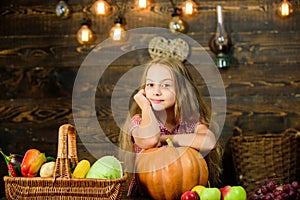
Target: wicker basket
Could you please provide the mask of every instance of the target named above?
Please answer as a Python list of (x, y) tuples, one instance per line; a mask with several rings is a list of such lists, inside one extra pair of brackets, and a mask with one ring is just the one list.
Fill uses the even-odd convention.
[(254, 193), (260, 184), (269, 179), (274, 179), (279, 183), (287, 183), (296, 180), (296, 171), (297, 143), (296, 136), (298, 136), (300, 132), (294, 129), (288, 129), (282, 133), (275, 134), (275, 133), (244, 135), (239, 127), (234, 127), (233, 134), (230, 140), (230, 148), (231, 150), (238, 184), (244, 187), (248, 193)]
[(9, 200), (24, 199), (72, 199), (105, 199), (110, 200), (121, 199), (123, 193), (125, 189), (125, 185), (127, 177), (126, 172), (122, 178), (114, 179), (87, 179), (71, 178), (70, 164), (77, 164), (78, 160), (76, 148), (76, 131), (75, 127), (69, 124), (65, 124), (59, 128), (58, 145), (57, 157), (54, 176), (49, 178), (33, 177), (10, 177), (6, 176), (4, 177), (6, 198)]

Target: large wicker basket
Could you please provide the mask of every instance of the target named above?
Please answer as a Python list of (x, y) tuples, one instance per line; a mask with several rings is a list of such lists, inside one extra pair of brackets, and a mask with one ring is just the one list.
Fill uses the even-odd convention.
[(248, 193), (253, 193), (257, 189), (259, 185), (268, 180), (273, 179), (280, 183), (288, 183), (296, 179), (297, 151), (297, 142), (296, 137), (300, 133), (294, 129), (288, 129), (282, 133), (250, 134), (244, 134), (239, 127), (235, 127), (233, 131), (233, 135), (230, 139), (230, 146), (232, 154), (234, 167), (235, 167), (236, 177), (238, 184), (244, 187)]
[(76, 131), (75, 127), (69, 124), (64, 124), (59, 129), (57, 157), (54, 176), (50, 178), (32, 177), (10, 177), (6, 176), (4, 177), (6, 198), (9, 200), (24, 199), (73, 199), (104, 199), (110, 200), (121, 199), (123, 193), (125, 189), (125, 185), (127, 177), (126, 172), (123, 177), (118, 179), (91, 179), (83, 178), (85, 179), (71, 178), (70, 164), (77, 164), (78, 160), (76, 148)]

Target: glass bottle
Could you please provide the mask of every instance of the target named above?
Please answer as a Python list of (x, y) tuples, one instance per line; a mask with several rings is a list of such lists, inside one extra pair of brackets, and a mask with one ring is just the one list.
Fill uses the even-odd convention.
[(211, 38), (210, 43), (209, 45), (212, 52), (215, 53), (216, 57), (216, 65), (220, 68), (222, 68), (229, 67), (229, 63), (230, 59), (229, 55), (231, 44), (230, 38), (229, 38), (224, 26), (223, 21), (222, 8), (219, 4), (217, 7), (217, 24), (216, 31), (215, 35)]

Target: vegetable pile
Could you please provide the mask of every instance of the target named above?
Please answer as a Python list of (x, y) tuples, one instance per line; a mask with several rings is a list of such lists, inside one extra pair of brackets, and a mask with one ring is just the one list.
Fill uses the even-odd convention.
[[(0, 152), (3, 156), (7, 165), (8, 169), (8, 176), (15, 177), (53, 177), (55, 172), (56, 158), (51, 156), (47, 156), (43, 153), (42, 153), (37, 149), (28, 149), (24, 155), (14, 154), (6, 155), (0, 148)], [(110, 179), (121, 178), (123, 175), (123, 171), (121, 163), (118, 159), (113, 156), (103, 156), (96, 161), (93, 165), (86, 159), (81, 160), (76, 166), (71, 168), (72, 174), (72, 178), (89, 178)]]

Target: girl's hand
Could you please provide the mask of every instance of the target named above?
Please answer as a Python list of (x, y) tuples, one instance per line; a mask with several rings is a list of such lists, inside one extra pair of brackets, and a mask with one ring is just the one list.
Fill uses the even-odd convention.
[(139, 92), (134, 95), (134, 99), (138, 105), (142, 110), (144, 109), (151, 108), (151, 103), (146, 97), (145, 90), (143, 89), (142, 88)]

